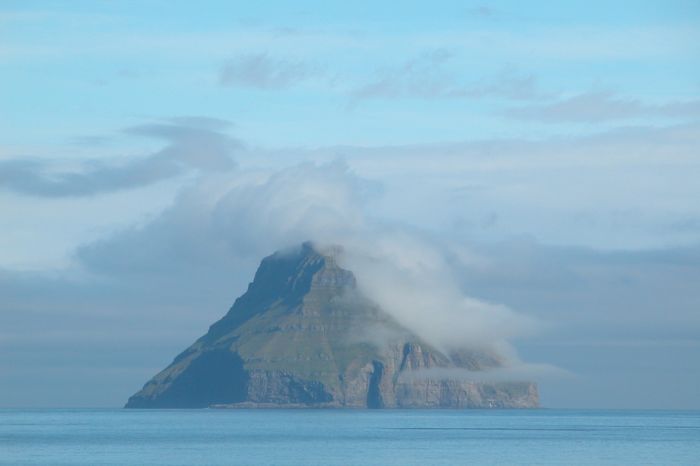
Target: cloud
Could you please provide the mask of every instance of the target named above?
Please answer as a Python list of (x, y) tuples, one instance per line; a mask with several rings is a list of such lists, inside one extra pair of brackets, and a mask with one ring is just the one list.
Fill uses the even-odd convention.
[[(588, 367), (577, 360), (583, 348), (588, 355), (597, 341), (618, 341), (588, 365), (611, 359), (626, 341), (649, 341), (659, 355), (668, 354), (668, 341), (696, 339), (699, 326), (697, 312), (698, 248), (690, 247), (642, 252), (604, 252), (582, 248), (554, 248), (523, 239), (479, 244), (432, 233), (397, 222), (379, 221), (368, 213), (383, 192), (375, 184), (359, 176), (342, 162), (299, 164), (280, 169), (210, 173), (184, 188), (169, 208), (143, 225), (123, 230), (77, 249), (76, 266), (55, 276), (0, 273), (0, 291), (3, 295), (0, 347), (10, 362), (0, 362), (10, 380), (42, 379), (59, 359), (75, 379), (61, 383), (83, 389), (108, 380), (116, 385), (111, 398), (87, 397), (94, 404), (117, 404), (187, 343), (201, 335), (245, 288), (263, 255), (308, 239), (345, 246), (341, 264), (355, 272), (360, 290), (412, 331), (440, 347), (486, 346), (508, 358), (509, 369), (483, 376), (498, 379), (517, 376), (553, 378), (550, 369), (521, 362), (508, 343), (517, 340), (526, 360), (543, 360), (579, 373)], [(586, 399), (585, 389), (600, 383), (594, 374), (584, 381), (548, 380), (546, 384), (564, 384), (566, 391)], [(105, 363), (120, 375), (101, 374), (95, 382), (95, 373), (85, 368)], [(540, 328), (544, 321), (550, 330), (536, 339), (527, 338)], [(573, 398), (560, 395), (556, 399), (559, 407), (570, 403)], [(685, 356), (665, 367), (681, 368)], [(651, 397), (658, 387), (649, 386), (642, 391)], [(15, 368), (20, 360), (26, 374)], [(634, 369), (615, 366), (619, 372)]]
[(625, 98), (608, 91), (597, 91), (584, 93), (560, 100), (550, 104), (518, 107), (508, 110), (505, 114), (515, 118), (537, 120), (549, 123), (566, 122), (573, 122), (592, 123), (605, 121), (622, 120), (647, 117), (694, 118), (700, 116), (700, 100), (677, 101), (660, 104), (650, 104), (637, 99)]
[[(697, 283), (700, 279), (699, 246), (645, 251), (604, 251), (546, 246), (530, 241), (516, 240), (491, 244), (468, 244), (468, 254), (448, 259), (463, 296), (478, 296), (482, 302), (500, 302), (515, 306), (553, 327), (536, 338), (518, 342), (526, 360), (543, 360), (578, 374), (577, 378), (563, 377), (551, 366), (522, 362), (516, 357), (505, 370), (482, 374), (468, 374), (475, 379), (510, 379), (514, 376), (545, 381), (540, 387), (546, 406), (599, 406), (602, 402), (595, 390), (606, 391), (605, 406), (641, 406), (696, 406), (697, 398), (688, 385), (697, 386), (697, 371), (690, 370), (698, 357), (700, 323), (697, 312)], [(187, 343), (206, 331), (207, 326), (221, 315), (248, 283), (260, 257), (245, 260), (234, 248), (225, 253), (215, 244), (210, 249), (225, 256), (220, 262), (186, 252), (200, 240), (202, 249), (212, 243), (210, 235), (196, 232), (186, 241), (170, 241), (164, 229), (183, 227), (181, 223), (161, 224), (158, 236), (168, 244), (160, 256), (150, 258), (163, 266), (140, 271), (141, 275), (122, 269), (101, 269), (97, 277), (93, 262), (81, 273), (71, 270), (55, 274), (22, 273), (0, 270), (0, 293), (4, 296), (0, 311), (0, 364), (5, 382), (0, 389), (5, 405), (28, 405), (39, 399), (52, 399), (54, 404), (98, 406), (118, 405)], [(391, 259), (390, 270), (398, 266), (416, 276), (436, 269), (452, 253), (409, 249), (422, 243), (399, 238), (393, 252), (399, 259)], [(117, 249), (112, 252), (135, 266), (144, 266), (141, 256), (152, 244), (142, 240), (142, 244), (131, 243), (131, 250)], [(364, 246), (377, 259), (393, 253), (382, 244)], [(639, 377), (648, 378), (649, 371), (662, 371), (665, 377), (638, 385)], [(625, 386), (615, 386), (615, 375), (631, 379)], [(658, 398), (659, 389), (674, 396), (673, 401)], [(31, 395), (25, 390), (28, 379), (37, 382)], [(421, 284), (414, 293), (419, 295), (431, 282)], [(108, 391), (97, 389), (107, 381), (113, 384)], [(118, 242), (106, 241), (102, 246), (107, 250)], [(64, 388), (53, 399), (56, 383)], [(308, 167), (323, 174), (324, 167)], [(461, 373), (450, 376), (467, 377)]]
[(530, 74), (521, 74), (512, 68), (507, 68), (496, 76), (489, 79), (483, 79), (484, 83), (474, 85), (463, 90), (461, 94), (465, 97), (478, 98), (494, 97), (512, 100), (541, 100), (551, 97), (551, 95), (540, 90), (534, 75)]
[[(685, 246), (640, 250), (616, 250), (606, 251), (583, 247), (544, 245), (531, 239), (521, 238), (491, 242), (470, 242), (468, 259), (455, 261), (460, 281), (468, 292), (487, 299), (498, 299), (509, 305), (516, 305), (528, 314), (553, 325), (545, 340), (568, 343), (613, 340), (620, 342), (645, 340), (651, 344), (657, 341), (669, 341), (677, 338), (695, 339), (700, 331), (700, 318), (696, 311), (697, 294), (695, 284), (700, 277), (700, 246), (696, 243)], [(472, 260), (471, 256), (479, 257), (478, 261)]]
[(312, 231), (316, 236), (331, 237), (342, 228), (357, 228), (363, 221), (361, 206), (363, 198), (377, 187), (354, 176), (344, 164), (337, 162), (323, 165), (303, 164), (277, 171), (259, 172), (242, 171), (220, 175), (212, 175), (181, 191), (172, 206), (151, 222), (139, 228), (129, 229), (95, 243), (84, 245), (77, 250), (77, 258), (91, 271), (106, 275), (143, 275), (167, 273), (173, 276), (191, 276), (194, 269), (229, 270), (242, 259), (254, 263), (277, 249), (294, 246), (311, 238)]
[(524, 238), (490, 243), (469, 243), (469, 253), (480, 260), (458, 261), (460, 281), (468, 294), (514, 306), (543, 323), (545, 330), (536, 337), (518, 341), (518, 351), (526, 361), (543, 360), (577, 374), (576, 379), (549, 379), (539, 387), (546, 406), (599, 408), (604, 407), (641, 407), (678, 408), (697, 405), (696, 391), (700, 377), (694, 369), (700, 353), (700, 314), (696, 311), (700, 294), (696, 285), (700, 279), (700, 244), (658, 249), (604, 251), (581, 247), (550, 246)]
[(374, 230), (340, 240), (346, 251), (339, 261), (356, 274), (358, 290), (404, 326), (435, 346), (447, 352), (462, 348), (489, 350), (506, 360), (514, 359), (514, 351), (508, 342), (513, 338), (535, 333), (539, 327), (535, 321), (505, 306), (466, 295), (460, 287), (450, 263), (440, 242), (435, 239), (403, 229), (390, 228)]
[[(579, 244), (606, 249), (659, 247), (671, 244), (687, 244), (697, 239), (697, 232), (681, 226), (693, 226), (687, 220), (700, 217), (700, 208), (694, 200), (700, 193), (694, 177), (700, 140), (700, 124), (690, 123), (665, 126), (629, 126), (584, 135), (544, 138), (506, 138), (444, 143), (367, 147), (342, 146), (295, 152), (294, 157), (322, 161), (340, 154), (363, 176), (383, 180), (386, 194), (371, 206), (374, 215), (447, 232), (471, 239), (489, 238), (496, 239), (519, 234), (530, 235), (550, 244)], [(256, 160), (272, 165), (284, 164), (289, 158), (289, 153), (256, 153)], [(625, 189), (620, 189), (620, 180), (625, 180)]]
[(445, 49), (438, 49), (422, 54), (397, 67), (380, 71), (376, 79), (351, 91), (352, 102), (371, 99), (417, 98), (424, 99), (477, 99), (489, 97), (517, 100), (538, 100), (548, 96), (538, 89), (536, 79), (532, 74), (524, 75), (511, 68), (506, 69), (495, 76), (483, 80), (479, 83), (465, 83), (445, 65), (454, 58), (454, 54)]
[(205, 277), (225, 271), (242, 260), (253, 263), (266, 254), (311, 240), (321, 245), (341, 245), (344, 252), (339, 260), (356, 274), (360, 291), (409, 329), (436, 346), (447, 349), (466, 347), (488, 348), (505, 354), (511, 351), (507, 339), (534, 331), (535, 323), (505, 307), (465, 296), (458, 285), (438, 241), (399, 225), (384, 225), (366, 214), (368, 201), (376, 196), (377, 190), (373, 184), (353, 174), (343, 162), (327, 164), (302, 164), (264, 174), (255, 175), (239, 173), (234, 176), (207, 180), (183, 192), (173, 206), (149, 224), (82, 247), (76, 252), (80, 262), (90, 270), (105, 275), (129, 276), (152, 283), (150, 274), (164, 274), (190, 281), (193, 275)]
[(125, 130), (127, 134), (158, 139), (168, 142), (165, 147), (145, 157), (133, 157), (124, 162), (95, 160), (83, 161), (78, 168), (67, 171), (46, 160), (17, 158), (0, 161), (0, 188), (26, 195), (44, 197), (68, 197), (89, 196), (145, 186), (180, 175), (190, 170), (209, 171), (231, 170), (235, 165), (231, 156), (240, 143), (221, 131), (225, 126), (224, 121), (192, 117), (175, 119), (132, 127)]
[(272, 58), (266, 53), (245, 55), (231, 60), (222, 67), (219, 73), (219, 85), (226, 87), (243, 87), (267, 90), (288, 88), (299, 83), (322, 74), (320, 70), (302, 61), (291, 61)]
[(351, 95), (354, 100), (358, 100), (378, 98), (393, 98), (404, 97), (435, 98), (451, 96), (457, 89), (450, 75), (446, 74), (440, 67), (452, 58), (452, 54), (445, 49), (437, 49), (423, 54), (406, 62), (399, 67), (382, 71), (377, 79), (352, 91)]
[[(538, 141), (504, 140), (372, 148), (346, 147), (296, 153), (281, 151), (264, 166), (265, 152), (240, 152), (241, 160), (254, 160), (256, 167), (225, 171), (209, 170), (186, 185), (165, 210), (136, 225), (82, 245), (74, 255), (74, 267), (60, 271), (57, 276), (0, 274), (0, 295), (4, 295), (0, 317), (0, 368), (12, 381), (45, 380), (56, 360), (65, 361), (75, 379), (62, 382), (76, 393), (108, 381), (119, 389), (92, 404), (117, 404), (186, 344), (201, 335), (245, 289), (263, 255), (308, 239), (346, 245), (342, 264), (356, 273), (360, 290), (411, 330), (439, 346), (485, 345), (505, 355), (514, 367), (525, 370), (509, 344), (515, 341), (524, 361), (545, 361), (587, 375), (586, 381), (546, 383), (565, 386), (556, 397), (542, 395), (562, 407), (611, 387), (598, 365), (618, 374), (635, 374), (633, 353), (625, 361), (617, 356), (633, 341), (659, 370), (687, 383), (666, 387), (688, 406), (696, 402), (681, 389), (698, 381), (686, 369), (700, 345), (679, 348), (666, 342), (696, 341), (700, 324), (697, 317), (698, 247), (620, 252), (547, 246), (530, 239), (507, 239), (493, 230), (521, 231), (510, 222), (519, 212), (531, 225), (568, 223), (551, 213), (560, 207), (566, 216), (589, 205), (595, 222), (613, 206), (638, 212), (675, 210), (670, 219), (686, 218), (684, 238), (697, 238), (694, 213), (692, 167), (697, 158), (698, 125), (688, 124), (659, 128), (631, 127), (589, 136)], [(224, 130), (224, 122), (192, 119), (153, 123), (128, 131), (174, 142), (171, 125), (210, 131)], [(449, 229), (435, 219), (475, 218), (494, 212), (499, 216), (495, 226), (487, 215), (488, 234), (479, 241), (466, 229)], [(651, 401), (662, 387), (650, 384), (633, 399)], [(121, 375), (110, 376), (88, 370), (104, 361)], [(620, 231), (620, 218), (602, 233), (609, 248), (612, 234)], [(577, 223), (566, 226), (590, 237), (593, 227)], [(633, 222), (632, 229), (654, 235), (657, 246), (659, 233)], [(343, 152), (349, 164), (321, 162)], [(320, 162), (289, 165), (289, 160), (315, 159)], [(635, 248), (625, 232), (621, 246)], [(624, 176), (626, 189), (618, 190)]]
[[(378, 192), (375, 184), (356, 177), (342, 162), (321, 165), (303, 164), (272, 171), (236, 171), (209, 173), (184, 187), (170, 207), (140, 226), (125, 229), (78, 248), (73, 265), (56, 273), (25, 273), (0, 270), (0, 368), (4, 382), (0, 388), (3, 406), (36, 404), (48, 398), (55, 405), (117, 406), (187, 344), (203, 334), (211, 323), (222, 317), (235, 298), (244, 292), (262, 257), (282, 247), (309, 239), (312, 229), (318, 236), (337, 237), (340, 228), (362, 229), (362, 206)], [(48, 385), (63, 387), (55, 398), (50, 395)], [(38, 387), (32, 396), (19, 388), (29, 385)], [(110, 391), (98, 388), (109, 382)], [(37, 383), (48, 378), (53, 384)], [(56, 367), (64, 368), (56, 375)]]
[(481, 18), (491, 18), (497, 15), (497, 11), (492, 6), (486, 5), (479, 5), (466, 9), (465, 12), (470, 16)]

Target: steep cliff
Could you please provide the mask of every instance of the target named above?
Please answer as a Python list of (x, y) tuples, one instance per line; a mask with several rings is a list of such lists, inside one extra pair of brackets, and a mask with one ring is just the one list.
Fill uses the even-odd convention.
[[(335, 250), (319, 251), (308, 242), (295, 251), (276, 253), (264, 259), (247, 291), (234, 304), (225, 316), (211, 326), (208, 332), (187, 349), (127, 401), (126, 408), (271, 407), (441, 408), (534, 407), (538, 405), (537, 387), (531, 382), (477, 382), (469, 380), (468, 374), (500, 366), (501, 362), (495, 354), (472, 350), (444, 354), (403, 328), (357, 292), (354, 275), (337, 264)], [(461, 373), (460, 377), (445, 376), (456, 371)]]

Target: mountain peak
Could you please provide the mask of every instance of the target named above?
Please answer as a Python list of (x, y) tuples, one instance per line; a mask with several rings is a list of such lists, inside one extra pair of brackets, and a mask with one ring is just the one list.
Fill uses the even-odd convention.
[(359, 293), (353, 273), (339, 266), (337, 259), (343, 250), (338, 246), (320, 247), (309, 241), (296, 248), (277, 252), (263, 259), (246, 292), (236, 300), (227, 314), (128, 401), (127, 407), (205, 407), (214, 405), (241, 406), (416, 407), (530, 407), (538, 405), (536, 387), (529, 382), (485, 383), (437, 376), (431, 370), (476, 371), (498, 366), (499, 359), (485, 352), (462, 352), (452, 355), (443, 354), (407, 330)]

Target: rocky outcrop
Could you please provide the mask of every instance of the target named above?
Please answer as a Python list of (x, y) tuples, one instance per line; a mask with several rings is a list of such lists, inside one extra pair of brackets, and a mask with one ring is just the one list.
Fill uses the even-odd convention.
[(353, 273), (338, 266), (335, 250), (319, 251), (306, 242), (298, 251), (279, 252), (264, 259), (246, 293), (237, 299), (228, 313), (129, 400), (126, 408), (276, 407), (417, 408), (444, 408), (537, 407), (538, 399), (536, 384), (528, 382), (478, 382), (468, 376), (502, 365), (499, 356), (485, 351), (465, 350), (449, 354), (439, 351), (402, 327), (357, 292)]

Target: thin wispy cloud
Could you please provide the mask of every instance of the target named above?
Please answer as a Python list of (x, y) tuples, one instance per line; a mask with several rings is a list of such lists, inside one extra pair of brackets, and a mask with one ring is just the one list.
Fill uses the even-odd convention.
[(507, 111), (506, 114), (515, 118), (536, 120), (549, 123), (568, 122), (578, 122), (591, 123), (605, 121), (623, 120), (648, 117), (685, 118), (691, 117), (695, 118), (700, 117), (700, 99), (662, 103), (648, 103), (638, 99), (623, 97), (613, 92), (607, 91), (596, 91), (583, 93), (547, 104), (525, 106), (513, 108)]
[(303, 61), (296, 61), (274, 58), (266, 53), (259, 53), (246, 55), (230, 60), (219, 70), (219, 85), (226, 87), (242, 87), (262, 89), (266, 90), (287, 88), (323, 74), (321, 70)]
[(453, 52), (443, 49), (437, 49), (420, 55), (405, 62), (399, 66), (378, 71), (375, 79), (351, 91), (351, 98), (354, 103), (362, 100), (379, 99), (476, 99), (491, 98), (511, 100), (540, 100), (550, 96), (541, 90), (534, 75), (519, 73), (510, 67), (494, 76), (485, 77), (477, 81), (472, 77), (466, 78), (448, 66), (459, 61)]
[(490, 97), (518, 101), (536, 101), (548, 99), (552, 97), (553, 93), (543, 91), (540, 87), (536, 77), (532, 74), (522, 74), (511, 68), (509, 68), (494, 76), (482, 79), (480, 83), (472, 85), (466, 87), (460, 95), (464, 97), (477, 98), (486, 98)]
[[(126, 134), (158, 139), (166, 142), (165, 147), (146, 156), (130, 157), (126, 161), (93, 159), (80, 162), (78, 167), (67, 170), (46, 159), (17, 158), (0, 161), (0, 188), (29, 196), (48, 197), (76, 197), (89, 196), (142, 187), (181, 175), (191, 170), (210, 171), (225, 171), (234, 168), (233, 152), (239, 145), (238, 141), (220, 131), (228, 124), (220, 120), (188, 117), (174, 119), (131, 127), (124, 130)], [(90, 143), (89, 139), (82, 144)]]
[(492, 18), (497, 14), (497, 10), (491, 6), (487, 5), (477, 5), (466, 10), (466, 13), (471, 16), (479, 18)]
[(403, 97), (434, 98), (441, 98), (450, 96), (459, 91), (459, 86), (454, 82), (454, 78), (441, 67), (454, 56), (446, 49), (439, 49), (422, 54), (406, 62), (398, 67), (380, 71), (376, 79), (358, 88), (351, 92), (352, 99), (357, 100), (382, 98), (389, 99)]

